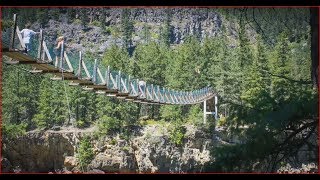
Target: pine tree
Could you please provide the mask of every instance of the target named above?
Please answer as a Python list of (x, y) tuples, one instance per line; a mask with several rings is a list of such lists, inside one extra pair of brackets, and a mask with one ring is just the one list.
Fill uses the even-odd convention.
[(124, 49), (117, 46), (113, 44), (105, 53), (103, 56), (101, 64), (106, 67), (109, 65), (112, 70), (119, 70), (126, 73), (127, 75), (130, 70), (129, 71), (129, 67), (130, 61), (128, 52)]
[(266, 55), (267, 50), (263, 42), (261, 37), (259, 36), (258, 35), (257, 42), (257, 64), (260, 72), (263, 78), (263, 82), (265, 83), (265, 87), (268, 93), (270, 93), (271, 81), (270, 70), (269, 66), (269, 62), (267, 58), (267, 53)]
[(250, 46), (250, 42), (247, 36), (246, 29), (244, 22), (243, 21), (245, 20), (240, 20), (239, 27), (240, 25), (239, 34), (239, 55), (240, 67), (242, 68), (246, 68), (253, 63), (253, 58)]
[(272, 97), (274, 97), (277, 103), (282, 103), (290, 97), (290, 85), (287, 79), (283, 78), (288, 76), (289, 72), (289, 63), (288, 54), (289, 50), (287, 36), (285, 32), (284, 32), (279, 35), (278, 42), (275, 49), (275, 56), (272, 63), (272, 71), (274, 75), (273, 77), (272, 75)]
[(30, 74), (23, 70), (23, 69), (27, 67), (23, 65), (19, 68), (14, 66), (10, 66), (4, 65), (3, 88), (3, 121), (6, 122), (15, 124), (26, 123), (28, 124), (28, 128), (31, 128), (32, 126), (31, 120), (37, 110), (37, 103), (39, 96), (39, 90), (38, 85), (43, 77), (38, 77)]
[(96, 113), (97, 109), (96, 107), (97, 101), (96, 93), (84, 91), (83, 89), (76, 87), (74, 88), (68, 88), (69, 105), (70, 105), (72, 117), (70, 118), (76, 120), (75, 125), (79, 127), (86, 127), (88, 126), (97, 119)]
[(202, 85), (206, 85), (210, 84), (214, 89), (217, 93), (219, 97), (219, 107), (225, 116), (227, 113), (228, 103), (225, 103), (234, 99), (233, 95), (238, 91), (235, 85), (235, 78), (238, 72), (234, 72), (231, 66), (233, 62), (237, 60), (235, 54), (235, 50), (229, 47), (225, 31), (223, 26), (222, 35), (219, 37), (205, 39), (203, 47), (204, 69), (201, 75), (201, 82), (206, 82), (203, 80), (210, 81)]
[[(247, 36), (245, 23), (243, 18), (240, 18), (240, 20), (239, 27), (240, 25), (239, 34), (239, 55), (238, 53), (239, 59), (239, 65), (238, 67), (240, 68), (238, 72), (240, 72), (238, 82), (239, 80), (240, 90), (240, 94), (247, 90), (247, 88), (244, 84), (245, 79), (249, 77), (247, 76), (250, 76), (250, 74), (248, 70), (249, 69), (251, 68), (253, 60), (253, 55), (251, 51), (250, 44), (250, 42)], [(240, 103), (242, 104), (241, 100)]]
[(132, 20), (130, 18), (131, 10), (129, 9), (123, 9), (121, 15), (121, 26), (123, 34), (124, 46), (127, 49), (131, 47), (132, 43), (132, 33), (134, 32), (134, 28)]
[(149, 42), (151, 43), (145, 45), (141, 45), (136, 48), (134, 56), (134, 60), (138, 70), (137, 75), (140, 79), (142, 79), (148, 83), (160, 85), (164, 85), (164, 81), (165, 71), (164, 72), (166, 60), (161, 49), (165, 48), (153, 42)]
[(147, 43), (148, 44), (149, 43), (151, 39), (150, 26), (149, 25), (145, 23), (143, 26), (143, 38), (146, 44)]
[(91, 143), (90, 140), (89, 136), (86, 136), (82, 138), (79, 144), (79, 149), (78, 147), (76, 156), (79, 162), (79, 165), (82, 171), (87, 171), (89, 163), (93, 160), (94, 156), (93, 148)]
[(164, 24), (164, 27), (162, 28), (161, 37), (161, 42), (167, 46), (169, 46), (171, 42), (173, 28), (171, 24), (170, 25), (172, 16), (170, 8), (165, 10), (166, 16)]
[(40, 85), (41, 89), (40, 90), (40, 95), (38, 105), (38, 112), (34, 117), (32, 120), (38, 128), (44, 128), (53, 126), (55, 120), (55, 116), (53, 103), (54, 97), (53, 98), (54, 90), (52, 87), (52, 81), (51, 83), (49, 79), (46, 79), (42, 81)]
[(242, 94), (241, 98), (249, 108), (257, 109), (262, 111), (266, 111), (271, 110), (272, 104), (270, 103), (270, 99), (266, 80), (260, 70), (257, 59), (255, 59), (249, 71), (249, 74), (245, 80), (244, 85), (246, 89)]

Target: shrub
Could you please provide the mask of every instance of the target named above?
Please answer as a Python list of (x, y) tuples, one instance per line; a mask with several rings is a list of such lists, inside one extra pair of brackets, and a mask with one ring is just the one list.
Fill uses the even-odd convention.
[(169, 138), (170, 142), (174, 143), (177, 146), (181, 146), (183, 143), (184, 136), (186, 131), (185, 127), (183, 127), (181, 121), (177, 121), (174, 125), (172, 129), (169, 129)]
[(43, 114), (36, 114), (32, 120), (32, 122), (34, 122), (37, 127), (41, 129), (44, 128), (48, 127), (49, 126), (49, 122), (46, 121), (48, 121), (46, 116)]
[(123, 149), (122, 150), (126, 152), (129, 152), (130, 148), (129, 146), (125, 146), (121, 148)]
[(84, 171), (84, 168), (87, 172), (87, 167), (90, 162), (91, 162), (94, 157), (94, 153), (93, 151), (92, 144), (90, 142), (90, 138), (87, 136), (86, 136), (81, 139), (76, 157), (78, 158), (80, 168)]
[(87, 127), (85, 126), (87, 125), (86, 121), (82, 120), (84, 119), (78, 119), (80, 120), (76, 121), (76, 127), (81, 128)]
[(109, 134), (113, 132), (117, 132), (120, 131), (121, 125), (121, 121), (117, 119), (104, 115), (104, 116), (97, 121), (98, 133), (98, 134), (103, 135)]
[(76, 24), (81, 25), (82, 23), (83, 22), (79, 19), (75, 19), (73, 23)]
[(11, 124), (7, 123), (9, 124), (3, 124), (2, 129), (3, 133), (3, 137), (6, 138), (10, 139), (18, 136), (24, 135), (26, 131), (27, 125), (27, 123), (15, 124)]
[(112, 139), (110, 142), (111, 145), (116, 145), (117, 144), (117, 140), (116, 139)]
[(111, 28), (109, 26), (105, 26), (104, 30), (103, 28), (103, 33), (107, 34), (108, 35), (112, 34), (111, 33)]
[(110, 34), (111, 32), (112, 37), (117, 38), (119, 38), (121, 35), (121, 30), (120, 32), (119, 28), (115, 27), (110, 27), (110, 32), (111, 30)]
[(6, 28), (11, 28), (13, 25), (13, 21), (9, 20), (2, 20), (4, 19), (1, 20), (2, 26), (2, 31), (8, 29)]
[(188, 117), (188, 121), (195, 125), (199, 125), (203, 123), (203, 113), (199, 105), (195, 105), (191, 107), (190, 110)]
[(91, 25), (100, 27), (101, 26), (101, 22), (95, 20), (91, 22)]
[(166, 121), (175, 121), (177, 119), (181, 119), (182, 117), (181, 107), (175, 105), (173, 106), (162, 106), (160, 109), (161, 118)]
[(221, 117), (220, 118), (217, 122), (217, 126), (222, 126), (226, 125), (227, 120), (226, 122), (226, 117), (223, 116)]

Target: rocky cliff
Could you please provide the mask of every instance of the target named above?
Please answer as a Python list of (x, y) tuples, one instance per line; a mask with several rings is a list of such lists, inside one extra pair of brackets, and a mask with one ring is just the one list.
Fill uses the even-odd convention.
[[(122, 139), (118, 136), (113, 137), (107, 136), (105, 138), (92, 140), (91, 142), (94, 154), (94, 158), (88, 166), (90, 172), (111, 172), (122, 173), (126, 172), (137, 173), (149, 173), (166, 172), (164, 173), (202, 172), (206, 162), (215, 160), (210, 155), (210, 149), (215, 147), (223, 142), (216, 139), (193, 126), (186, 126), (186, 132), (183, 145), (178, 147), (169, 140), (167, 128), (159, 125), (149, 125), (142, 129), (128, 141)], [(3, 144), (3, 152), (2, 167), (4, 172), (82, 172), (78, 167), (79, 163), (76, 155), (79, 144), (79, 140), (86, 135), (93, 136), (94, 129), (81, 130), (72, 128), (64, 128), (58, 131), (49, 130), (41, 132), (39, 131), (32, 131), (21, 137), (8, 141)]]
[[(226, 20), (217, 9), (203, 8), (131, 8), (129, 12), (129, 20), (133, 25), (133, 29), (131, 39), (133, 48), (140, 43), (146, 43), (146, 41), (154, 41), (159, 42), (165, 27), (166, 22), (168, 22), (170, 31), (170, 42), (172, 46), (183, 43), (186, 37), (192, 35), (198, 37), (201, 41), (208, 37), (222, 35), (223, 23), (231, 46), (235, 46), (238, 35), (237, 30), (238, 25), (235, 21)], [(49, 46), (53, 46), (57, 37), (64, 34), (66, 41), (71, 51), (95, 52), (101, 55), (105, 52), (107, 48), (114, 44), (121, 46), (124, 42), (123, 39), (124, 35), (121, 23), (123, 8), (86, 8), (81, 11), (78, 9), (74, 9), (76, 15), (72, 16), (65, 13), (60, 13), (57, 18), (50, 18), (46, 24), (34, 23), (31, 28), (37, 30), (41, 27), (44, 31), (47, 42), (49, 42)], [(248, 30), (248, 36), (254, 39), (256, 34), (252, 28)], [(86, 19), (80, 18), (80, 12), (85, 14)]]

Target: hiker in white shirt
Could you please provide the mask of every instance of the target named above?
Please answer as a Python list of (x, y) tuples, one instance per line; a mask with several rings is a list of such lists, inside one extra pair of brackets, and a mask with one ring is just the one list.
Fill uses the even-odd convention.
[(31, 49), (31, 38), (35, 35), (40, 33), (41, 32), (36, 32), (28, 28), (30, 28), (30, 23), (28, 23), (24, 26), (26, 27), (22, 30), (21, 31), (20, 33), (22, 34), (23, 41), (26, 47), (25, 52), (26, 53), (28, 53)]
[(140, 96), (144, 98), (145, 98), (145, 94), (146, 82), (142, 80), (141, 80), (138, 82), (140, 91), (138, 92), (140, 92)]

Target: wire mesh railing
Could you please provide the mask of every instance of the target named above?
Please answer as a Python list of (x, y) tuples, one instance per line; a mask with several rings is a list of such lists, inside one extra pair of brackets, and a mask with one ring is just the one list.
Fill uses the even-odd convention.
[(5, 29), (7, 30), (2, 31), (1, 38), (2, 48), (9, 48), (10, 44), (10, 40), (11, 34), (10, 29)]

